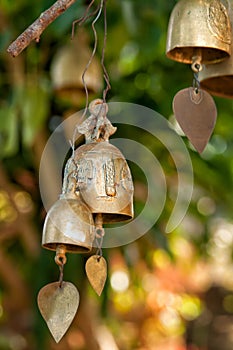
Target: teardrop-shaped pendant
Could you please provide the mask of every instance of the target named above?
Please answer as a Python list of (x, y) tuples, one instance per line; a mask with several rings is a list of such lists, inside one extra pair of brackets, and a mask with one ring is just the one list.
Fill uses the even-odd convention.
[(191, 87), (182, 90), (178, 92), (175, 96), (173, 100), (173, 109), (176, 119), (179, 124), (181, 128), (195, 148), (199, 153), (203, 152), (204, 148), (205, 148), (214, 129), (216, 121), (217, 115), (217, 111), (215, 103), (213, 99), (210, 94), (205, 91)]
[(107, 275), (107, 265), (106, 261), (103, 256), (95, 255), (93, 255), (87, 260), (85, 268), (86, 268), (86, 273), (89, 281), (96, 293), (100, 296), (103, 290), (106, 281)]
[(76, 287), (72, 283), (68, 282), (55, 282), (49, 284), (45, 286), (39, 291), (38, 298), (38, 306), (42, 316), (47, 324), (48, 327), (53, 337), (57, 343), (59, 342), (66, 332), (71, 324), (76, 314), (79, 304), (79, 293)]

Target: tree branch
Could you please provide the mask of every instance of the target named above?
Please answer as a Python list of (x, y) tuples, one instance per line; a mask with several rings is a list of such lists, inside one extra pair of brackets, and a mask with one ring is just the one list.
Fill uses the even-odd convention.
[(33, 40), (39, 43), (40, 36), (50, 23), (51, 23), (71, 6), (76, 0), (57, 0), (51, 7), (42, 13), (38, 19), (34, 22), (8, 47), (7, 52), (14, 57), (18, 56)]

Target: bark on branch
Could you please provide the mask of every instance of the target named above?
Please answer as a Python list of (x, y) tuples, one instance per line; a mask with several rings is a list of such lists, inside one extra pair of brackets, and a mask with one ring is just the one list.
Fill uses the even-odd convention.
[(8, 47), (7, 52), (14, 57), (18, 56), (33, 40), (39, 43), (40, 36), (50, 23), (51, 23), (71, 6), (76, 0), (57, 0), (51, 7), (42, 13), (38, 19), (34, 22)]

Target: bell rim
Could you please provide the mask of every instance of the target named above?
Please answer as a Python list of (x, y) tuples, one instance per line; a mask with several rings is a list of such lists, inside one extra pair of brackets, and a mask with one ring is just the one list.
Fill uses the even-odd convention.
[[(228, 75), (215, 76), (203, 79), (200, 83), (201, 88), (211, 94), (211, 95), (219, 97), (232, 99), (233, 97), (233, 75), (227, 74)], [(227, 82), (223, 85), (225, 86), (225, 90), (220, 88), (218, 89), (214, 88), (213, 85), (218, 88), (219, 86), (219, 81), (221, 77), (222, 81), (223, 79), (230, 78), (231, 79), (228, 79), (232, 81), (231, 85), (227, 84)], [(226, 89), (226, 86), (227, 87), (229, 88)]]
[[(67, 243), (62, 242), (64, 243), (62, 243), (66, 248), (66, 252), (69, 253), (80, 253), (84, 254), (86, 253), (90, 253), (92, 249), (92, 246), (85, 244), (82, 242), (76, 242), (80, 244), (79, 246), (75, 244)], [(48, 250), (52, 251), (56, 251), (58, 246), (61, 244), (61, 242), (52, 242), (50, 243), (42, 243), (42, 247)]]
[[(170, 59), (177, 62), (187, 64), (192, 64), (193, 60), (192, 57), (196, 56), (195, 55), (195, 50), (198, 48), (194, 46), (176, 46), (172, 48), (167, 49), (166, 56)], [(205, 64), (213, 64), (222, 62), (229, 58), (230, 58), (230, 54), (231, 50), (226, 50), (228, 51), (219, 48), (209, 47), (203, 47), (201, 48), (202, 56), (202, 63)], [(206, 58), (208, 57), (208, 53), (210, 50), (220, 54), (221, 55), (217, 58), (213, 59), (214, 58)], [(194, 52), (181, 58), (181, 54), (179, 54), (179, 51), (185, 50), (184, 49), (191, 52)], [(212, 56), (210, 57), (214, 56), (214, 53), (209, 55)]]

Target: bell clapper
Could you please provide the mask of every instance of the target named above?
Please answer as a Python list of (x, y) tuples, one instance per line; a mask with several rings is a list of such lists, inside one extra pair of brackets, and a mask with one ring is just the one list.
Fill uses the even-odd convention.
[(58, 245), (56, 251), (55, 261), (56, 263), (59, 267), (60, 271), (59, 281), (59, 285), (60, 289), (62, 287), (64, 271), (64, 265), (65, 265), (67, 261), (66, 255), (66, 249), (65, 245)]
[(105, 233), (103, 226), (103, 217), (101, 213), (97, 214), (95, 219), (96, 235), (96, 244), (98, 249), (97, 250), (96, 254), (98, 257), (97, 262), (98, 260), (98, 263), (102, 256), (102, 248), (103, 240)]

